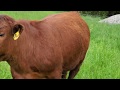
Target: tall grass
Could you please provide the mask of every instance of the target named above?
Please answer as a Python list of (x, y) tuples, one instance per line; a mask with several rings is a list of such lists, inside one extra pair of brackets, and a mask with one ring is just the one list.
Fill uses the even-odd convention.
[(0, 11), (0, 14), (5, 14), (10, 16), (16, 19), (20, 19), (33, 20), (38, 20), (43, 18), (47, 16), (53, 14), (61, 12), (59, 11)]
[[(99, 17), (86, 16), (82, 16), (85, 21), (87, 22), (90, 29), (91, 35), (90, 45), (85, 59), (81, 67), (79, 72), (75, 78), (76, 79), (113, 79), (120, 78), (120, 71), (119, 67), (120, 63), (120, 35), (119, 28), (120, 30), (120, 25), (111, 25), (103, 23), (99, 23), (98, 21), (102, 19)], [(0, 11), (0, 14), (6, 14), (11, 16), (16, 19), (25, 19), (34, 20), (41, 19), (46, 16), (51, 15), (49, 14), (60, 13), (56, 11), (48, 11), (50, 12), (44, 11), (46, 12), (41, 11), (37, 12), (36, 11), (28, 12), (30, 11), (25, 12), (23, 11), (19, 12), (15, 11), (14, 12), (6, 11)], [(8, 79), (12, 78), (11, 76), (10, 69), (9, 65), (5, 62), (0, 62), (0, 78), (3, 78)]]
[(76, 79), (80, 78), (83, 79), (113, 79), (120, 78), (120, 71), (119, 67), (120, 63), (120, 34), (119, 29), (120, 31), (120, 25), (113, 25), (97, 22), (101, 19), (98, 17), (95, 18), (87, 16), (86, 17), (82, 17), (85, 19), (89, 26), (91, 33), (91, 39), (89, 49), (87, 53), (86, 57), (82, 66), (77, 76), (76, 75)]

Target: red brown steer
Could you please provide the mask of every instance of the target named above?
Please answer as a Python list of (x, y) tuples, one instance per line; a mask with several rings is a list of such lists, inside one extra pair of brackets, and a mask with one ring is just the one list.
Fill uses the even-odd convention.
[(6, 15), (0, 15), (0, 61), (7, 61), (10, 66), (11, 70), (12, 76), (15, 79), (44, 79), (42, 78), (51, 79), (57, 79), (66, 78), (66, 75), (69, 70), (70, 72), (68, 78), (73, 79), (78, 72), (81, 65), (84, 59), (89, 46), (90, 36), (89, 28), (82, 18), (80, 16), (78, 12), (65, 12), (63, 13), (57, 14), (49, 16), (42, 20), (38, 21), (19, 20), (15, 20), (12, 18)]

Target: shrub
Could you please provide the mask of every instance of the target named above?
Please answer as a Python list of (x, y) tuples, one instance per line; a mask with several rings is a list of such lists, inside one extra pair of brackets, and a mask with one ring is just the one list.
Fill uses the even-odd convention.
[(99, 16), (104, 18), (105, 17), (108, 15), (108, 11), (80, 11), (81, 14), (86, 15)]

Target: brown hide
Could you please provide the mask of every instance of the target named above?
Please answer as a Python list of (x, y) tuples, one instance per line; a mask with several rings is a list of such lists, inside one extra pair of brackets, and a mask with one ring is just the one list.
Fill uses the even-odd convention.
[[(8, 16), (4, 15), (0, 15), (0, 60), (3, 61), (7, 61), (9, 64), (11, 68), (12, 77), (15, 79), (46, 79), (55, 79), (66, 78), (66, 75), (69, 70), (70, 72), (67, 78), (71, 79), (74, 78), (77, 73), (78, 73), (80, 66), (82, 63), (84, 59), (89, 46), (90, 36), (90, 34), (89, 29), (87, 25), (81, 17), (78, 12), (63, 12), (63, 13), (52, 15), (47, 17), (40, 21), (17, 20), (15, 20)], [(20, 36), (17, 40), (13, 40), (13, 35), (18, 31), (20, 31)]]

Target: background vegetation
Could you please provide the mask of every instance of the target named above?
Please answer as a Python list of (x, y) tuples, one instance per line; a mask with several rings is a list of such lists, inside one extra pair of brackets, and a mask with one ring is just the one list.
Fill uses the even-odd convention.
[(113, 15), (118, 14), (120, 13), (120, 11), (81, 11), (79, 12), (85, 15), (100, 16), (102, 18), (108, 17)]

